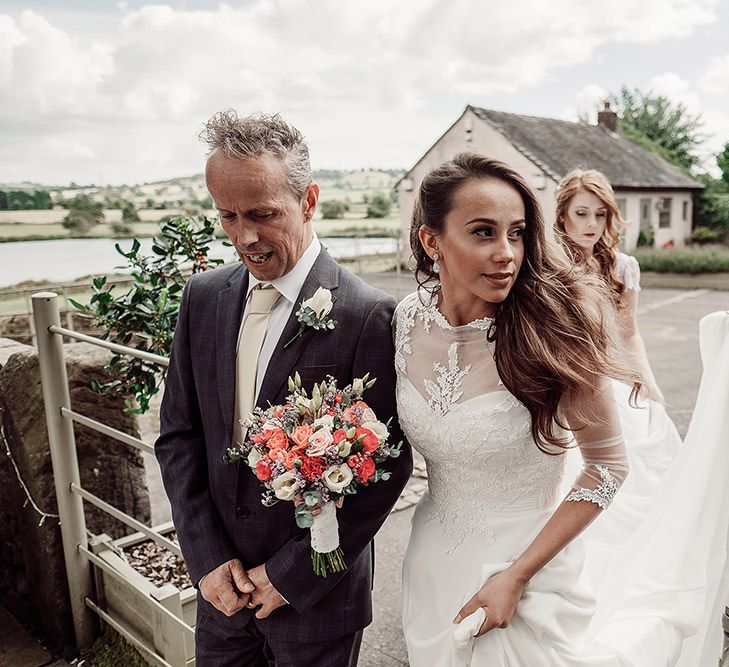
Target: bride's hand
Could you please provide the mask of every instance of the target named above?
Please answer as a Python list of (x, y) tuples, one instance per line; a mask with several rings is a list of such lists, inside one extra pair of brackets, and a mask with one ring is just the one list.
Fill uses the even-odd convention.
[(494, 628), (505, 628), (509, 626), (525, 587), (525, 582), (509, 568), (490, 577), (483, 586), (463, 607), (455, 618), (453, 623), (459, 623), (465, 618), (476, 611), (479, 607), (483, 607), (486, 613), (486, 618), (475, 636), (480, 637)]

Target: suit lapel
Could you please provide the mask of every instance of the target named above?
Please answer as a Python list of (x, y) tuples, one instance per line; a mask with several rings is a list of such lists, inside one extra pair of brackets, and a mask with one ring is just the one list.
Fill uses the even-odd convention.
[(303, 300), (309, 299), (320, 286), (332, 291), (332, 300), (336, 301), (335, 291), (339, 285), (339, 267), (323, 247), (318, 257), (304, 283), (295, 303), (291, 314), (286, 324), (268, 365), (267, 371), (262, 384), (257, 403), (258, 407), (267, 407), (269, 401), (274, 401), (292, 373), (301, 356), (312, 337), (320, 333), (310, 329), (306, 330), (300, 338), (284, 349), (284, 345), (294, 338), (298, 333), (300, 325), (297, 319), (296, 314)]
[(225, 426), (229, 432), (226, 442), (231, 441), (234, 415), (236, 360), (237, 339), (240, 327), (248, 283), (248, 271), (242, 263), (239, 269), (230, 279), (227, 287), (218, 293), (216, 317), (216, 351), (217, 389)]

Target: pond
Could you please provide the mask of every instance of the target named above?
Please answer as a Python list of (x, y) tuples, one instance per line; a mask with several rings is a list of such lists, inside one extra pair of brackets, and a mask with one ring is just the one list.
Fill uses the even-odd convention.
[[(0, 243), (0, 287), (5, 287), (29, 280), (44, 281), (54, 283), (71, 281), (84, 276), (118, 272), (125, 261), (114, 249), (117, 242), (125, 251), (131, 247), (132, 239), (117, 240), (113, 239), (67, 239), (63, 240), (31, 241)], [(345, 258), (376, 254), (396, 252), (397, 239), (384, 238), (322, 238), (321, 242), (335, 258)], [(212, 243), (210, 256), (226, 259), (234, 258), (234, 251), (219, 240)], [(140, 239), (142, 254), (151, 255), (152, 238)]]

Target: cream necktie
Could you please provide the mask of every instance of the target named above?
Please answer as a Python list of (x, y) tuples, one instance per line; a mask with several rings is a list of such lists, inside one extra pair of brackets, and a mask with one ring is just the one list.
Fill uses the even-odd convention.
[(233, 443), (242, 442), (245, 437), (245, 430), (240, 424), (240, 420), (246, 419), (254, 407), (257, 372), (259, 354), (264, 341), (271, 310), (280, 296), (279, 292), (273, 287), (261, 288), (259, 284), (251, 291), (249, 309), (239, 338), (236, 359), (235, 413), (233, 429)]

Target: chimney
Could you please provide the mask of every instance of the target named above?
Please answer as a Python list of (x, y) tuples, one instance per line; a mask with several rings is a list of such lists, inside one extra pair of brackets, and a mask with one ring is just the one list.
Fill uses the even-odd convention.
[(603, 110), (598, 112), (597, 125), (604, 127), (610, 131), (615, 132), (617, 129), (617, 114), (611, 110), (609, 101), (605, 101)]

